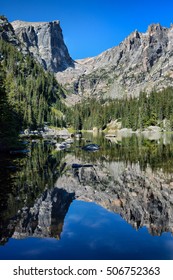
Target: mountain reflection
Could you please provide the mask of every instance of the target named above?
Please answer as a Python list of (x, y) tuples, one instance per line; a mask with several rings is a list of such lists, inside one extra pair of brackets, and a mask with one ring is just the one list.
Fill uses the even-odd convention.
[(29, 143), (30, 154), (26, 157), (22, 157), (17, 159), (12, 158), (8, 161), (1, 157), (0, 192), (0, 241), (2, 245), (6, 243), (10, 237), (16, 238), (35, 237), (53, 237), (59, 239), (62, 231), (65, 217), (72, 201), (77, 199), (89, 202), (94, 202), (111, 211), (119, 214), (136, 229), (146, 226), (151, 235), (160, 235), (164, 232), (173, 232), (173, 147), (170, 135), (166, 141), (162, 138), (157, 141), (153, 141), (138, 137), (124, 138), (114, 144), (102, 137), (93, 139), (95, 142), (101, 146), (100, 150), (94, 153), (88, 153), (79, 148), (87, 141), (93, 140), (90, 136), (86, 135), (80, 143), (78, 141), (67, 151), (55, 151), (54, 147), (48, 143), (42, 142), (35, 144)]

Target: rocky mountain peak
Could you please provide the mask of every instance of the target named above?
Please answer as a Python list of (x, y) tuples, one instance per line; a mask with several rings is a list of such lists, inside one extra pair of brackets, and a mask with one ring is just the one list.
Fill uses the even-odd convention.
[(21, 42), (25, 45), (28, 50), (44, 68), (46, 70), (56, 72), (64, 70), (68, 67), (73, 67), (73, 61), (70, 56), (67, 48), (64, 42), (62, 31), (59, 20), (55, 20), (51, 22), (29, 22), (17, 20), (11, 23), (14, 29), (16, 34)]
[(4, 16), (1, 16), (0, 19), (0, 39), (4, 39), (3, 40), (14, 45), (20, 49), (21, 44), (17, 37), (16, 37), (13, 27)]
[(166, 30), (167, 28), (161, 26), (160, 23), (156, 23), (158, 24), (153, 24), (149, 25), (148, 29), (148, 33), (151, 35), (152, 32), (159, 32), (163, 30)]
[(122, 98), (126, 96), (138, 96), (141, 91), (151, 92), (153, 89), (162, 90), (169, 86), (173, 86), (173, 67), (173, 30), (172, 26), (169, 28), (163, 27), (159, 24), (151, 24), (145, 34), (136, 30), (123, 40), (119, 45), (112, 48), (91, 59), (76, 61), (75, 67), (56, 75), (59, 82), (65, 84), (69, 91), (74, 93), (79, 96), (98, 96), (116, 98)]
[(54, 72), (59, 83), (65, 86), (70, 93), (74, 93), (78, 100), (83, 96), (94, 96), (101, 97), (121, 98), (129, 96), (138, 96), (141, 91), (150, 92), (154, 89), (158, 91), (173, 85), (173, 28), (171, 24), (170, 28), (161, 26), (159, 23), (150, 25), (145, 33), (140, 32), (136, 30), (133, 32), (118, 45), (105, 51), (98, 56), (74, 61), (70, 56), (64, 41), (59, 19), (49, 22), (28, 22), (18, 20), (10, 23), (1, 17), (1, 25), (0, 36), (7, 41), (19, 46), (22, 46), (22, 50), (25, 50), (33, 55), (40, 64), (47, 70)]

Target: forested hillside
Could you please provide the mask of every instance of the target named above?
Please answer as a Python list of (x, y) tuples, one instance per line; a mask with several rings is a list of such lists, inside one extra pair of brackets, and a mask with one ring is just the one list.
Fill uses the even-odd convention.
[(53, 75), (53, 74), (44, 71), (42, 67), (36, 63), (32, 57), (28, 55), (24, 56), (22, 53), (18, 52), (16, 48), (2, 40), (0, 40), (0, 48), (1, 62), (2, 68), (5, 73), (4, 82), (5, 88), (9, 102), (15, 111), (18, 115), (20, 119), (20, 125), (24, 127), (36, 128), (44, 126), (44, 122), (49, 122), (55, 125), (60, 125), (61, 121), (62, 114), (61, 109), (64, 108), (60, 99), (64, 95), (64, 91), (58, 84)]
[(15, 144), (17, 139), (18, 133), (20, 128), (19, 125), (19, 118), (18, 116), (13, 109), (8, 99), (5, 87), (5, 73), (2, 69), (2, 67), (0, 64), (0, 151), (5, 149)]
[(67, 118), (68, 122), (76, 129), (93, 129), (93, 127), (97, 127), (103, 130), (111, 120), (117, 120), (121, 123), (123, 128), (131, 128), (134, 130), (140, 129), (142, 130), (149, 126), (153, 125), (157, 125), (164, 129), (165, 122), (171, 131), (173, 128), (173, 88), (167, 88), (161, 92), (157, 92), (153, 91), (149, 96), (145, 93), (141, 93), (138, 98), (131, 98), (120, 100), (100, 100), (95, 98), (91, 99), (92, 98), (86, 99), (80, 103), (75, 105), (68, 113)]

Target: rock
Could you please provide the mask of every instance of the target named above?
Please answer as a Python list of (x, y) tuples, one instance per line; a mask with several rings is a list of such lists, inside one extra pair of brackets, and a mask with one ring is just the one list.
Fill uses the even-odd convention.
[(156, 132), (162, 132), (162, 129), (158, 126), (150, 126), (146, 128), (145, 131)]
[(151, 126), (147, 127), (144, 131), (142, 131), (143, 136), (148, 139), (151, 140), (159, 140), (162, 136), (162, 129), (160, 127), (156, 126)]
[[(41, 65), (47, 70), (55, 72), (57, 80), (70, 92), (75, 94), (69, 94), (66, 101), (69, 105), (77, 102), (84, 96), (90, 96), (118, 98), (118, 99), (131, 96), (138, 96), (141, 91), (151, 92), (154, 89), (159, 91), (167, 87), (173, 87), (173, 58), (172, 54), (173, 50), (173, 25), (169, 28), (163, 27), (159, 24), (152, 24), (145, 33), (134, 31), (117, 46), (107, 50), (95, 57), (73, 61), (64, 42), (62, 32), (59, 21), (45, 22), (33, 22), (15, 21), (10, 24), (6, 19), (1, 18), (0, 21), (1, 28), (0, 33), (0, 38), (9, 42), (16, 46), (23, 52), (32, 54)], [(169, 127), (169, 124), (164, 125)]]
[(64, 42), (62, 31), (59, 21), (45, 22), (28, 22), (16, 20), (11, 23), (14, 29), (16, 34), (21, 42), (26, 48), (46, 70), (56, 72), (64, 70), (68, 67), (73, 67), (73, 61), (70, 56), (67, 48)]
[(72, 168), (78, 169), (84, 167), (93, 167), (93, 165), (91, 164), (82, 164), (74, 163), (73, 165), (72, 163)]
[(64, 142), (60, 143), (56, 143), (55, 146), (56, 146), (56, 150), (62, 150), (68, 148), (70, 148), (71, 145), (67, 142)]
[(12, 44), (16, 47), (21, 51), (22, 49), (21, 43), (17, 37), (14, 31), (13, 27), (8, 21), (5, 17), (1, 17), (0, 20), (0, 39), (2, 39), (7, 42)]
[(68, 144), (71, 144), (75, 141), (73, 139), (69, 138), (68, 138), (64, 141)]
[(78, 168), (76, 169), (83, 167), (83, 165), (81, 164), (74, 163), (73, 165), (72, 163), (72, 168)]
[(111, 122), (107, 124), (106, 129), (109, 133), (113, 132), (112, 133), (120, 129), (121, 129), (121, 122), (120, 122), (117, 120), (111, 120)]
[(116, 137), (116, 135), (114, 134), (106, 134), (105, 137), (108, 138)]
[(88, 151), (96, 151), (100, 149), (100, 147), (96, 144), (87, 144), (89, 145), (84, 145), (86, 146), (82, 147), (83, 150)]
[(98, 133), (99, 132), (99, 128), (97, 127), (93, 127), (93, 132)]
[(78, 139), (82, 137), (82, 133), (77, 133), (73, 136), (76, 136), (74, 137)]
[(118, 98), (123, 98), (127, 96), (138, 96), (141, 91), (151, 92), (153, 88), (156, 90), (160, 90), (173, 85), (173, 69), (172, 71), (173, 58), (172, 54), (173, 50), (173, 25), (169, 28), (162, 27), (160, 24), (152, 24), (145, 33), (134, 31), (117, 46), (105, 51), (98, 56), (81, 60), (76, 60), (73, 68), (69, 68), (62, 72), (56, 73), (57, 80), (65, 85), (67, 89), (74, 93), (80, 97), (91, 96)]
[(43, 138), (51, 138), (55, 137), (55, 138), (57, 137), (65, 139), (69, 139), (71, 135), (68, 131), (67, 129), (63, 129), (59, 130), (57, 129), (53, 129), (46, 127), (46, 129), (44, 129), (44, 130), (41, 134)]
[(24, 132), (24, 134), (28, 136), (30, 133), (30, 129), (25, 129)]

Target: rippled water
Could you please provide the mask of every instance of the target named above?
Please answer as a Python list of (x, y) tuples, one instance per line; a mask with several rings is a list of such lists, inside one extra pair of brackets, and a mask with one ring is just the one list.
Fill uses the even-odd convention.
[[(68, 148), (59, 152), (50, 141), (29, 141), (26, 148), (30, 150), (27, 156), (1, 156), (0, 165), (0, 259), (173, 259), (173, 149), (172, 134), (167, 134), (162, 137), (149, 139), (142, 137), (111, 138), (107, 139), (101, 135), (96, 137), (91, 134), (84, 134), (82, 139), (76, 140)], [(95, 143), (100, 146), (100, 150), (93, 152), (84, 151), (80, 148), (89, 143)]]

